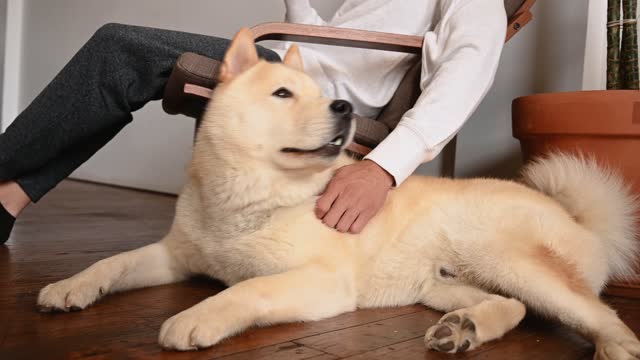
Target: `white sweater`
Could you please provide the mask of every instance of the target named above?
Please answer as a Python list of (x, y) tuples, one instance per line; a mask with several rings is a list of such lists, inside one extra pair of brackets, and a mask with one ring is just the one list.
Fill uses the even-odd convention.
[[(329, 21), (324, 21), (307, 0), (285, 0), (287, 22), (320, 25), (424, 36), (422, 60), (421, 95), (412, 109), (404, 114), (396, 129), (366, 157), (378, 164), (393, 176), (398, 186), (422, 163), (434, 159), (472, 114), (492, 84), (506, 34), (506, 17), (503, 0), (346, 0)], [(411, 63), (412, 55), (401, 53), (310, 44), (299, 44), (306, 72), (318, 82), (327, 96), (351, 101), (357, 114), (368, 117), (376, 117), (381, 109), (390, 100)], [(282, 56), (288, 44), (275, 45), (274, 50)]]

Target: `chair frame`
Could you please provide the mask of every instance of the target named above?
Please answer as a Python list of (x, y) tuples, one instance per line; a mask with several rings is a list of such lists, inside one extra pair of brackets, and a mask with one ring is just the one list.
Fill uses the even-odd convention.
[[(261, 23), (251, 28), (255, 42), (271, 40), (299, 42), (348, 47), (401, 52), (421, 55), (424, 38), (420, 36), (406, 35), (372, 31), (324, 26), (277, 22)], [(525, 0), (516, 12), (509, 18), (505, 42), (507, 42), (533, 19), (531, 8), (537, 0)], [(457, 136), (454, 137), (443, 150), (444, 161), (442, 171), (444, 176), (454, 177), (455, 152)], [(212, 90), (204, 87), (192, 84), (184, 84), (184, 93), (207, 98), (211, 98)], [(372, 149), (353, 142), (347, 149), (363, 156), (369, 153)]]

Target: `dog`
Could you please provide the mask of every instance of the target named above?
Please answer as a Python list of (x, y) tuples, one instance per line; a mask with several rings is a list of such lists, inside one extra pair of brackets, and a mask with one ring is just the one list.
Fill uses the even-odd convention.
[(413, 176), (391, 191), (383, 208), (360, 234), (341, 233), (324, 225), (314, 214), (315, 201), (337, 169), (354, 161), (344, 153), (354, 135), (355, 127), (349, 102), (327, 99), (313, 80), (305, 74), (298, 47), (291, 46), (281, 63), (268, 63), (258, 58), (250, 30), (243, 29), (235, 36), (223, 60), (219, 81), (200, 125), (189, 170), (189, 178), (177, 201), (175, 218), (169, 233), (157, 243), (101, 260), (73, 277), (45, 286), (38, 295), (38, 306), (44, 311), (65, 311), (83, 309), (108, 293), (181, 281), (199, 273), (222, 281), (230, 287), (163, 322), (158, 343), (166, 349), (191, 350), (209, 347), (251, 326), (323, 319), (360, 308), (389, 307), (420, 303), (445, 313), (439, 322), (425, 331), (426, 348), (449, 353), (468, 351), (503, 336), (523, 319), (527, 308), (568, 325), (596, 344), (595, 359), (627, 359), (640, 357), (640, 343), (633, 332), (597, 296), (609, 278), (629, 276), (637, 249), (634, 224), (637, 207), (632, 194), (618, 177), (585, 157), (556, 154), (525, 167), (522, 182), (490, 179), (453, 179)]

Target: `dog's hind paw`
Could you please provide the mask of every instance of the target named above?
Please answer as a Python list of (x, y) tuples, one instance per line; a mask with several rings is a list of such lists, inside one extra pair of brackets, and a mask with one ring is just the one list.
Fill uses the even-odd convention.
[(479, 345), (476, 339), (476, 332), (475, 323), (468, 317), (460, 313), (455, 312), (444, 315), (438, 323), (427, 330), (424, 341), (427, 348), (442, 352), (453, 353), (471, 350)]
[(70, 278), (46, 286), (40, 291), (37, 302), (39, 310), (43, 312), (60, 311), (73, 311), (82, 310), (93, 303), (105, 293), (104, 287), (93, 281), (83, 281), (78, 279)]

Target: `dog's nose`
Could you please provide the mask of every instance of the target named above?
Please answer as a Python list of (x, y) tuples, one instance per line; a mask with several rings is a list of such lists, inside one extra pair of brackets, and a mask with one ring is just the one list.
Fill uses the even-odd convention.
[(333, 113), (344, 118), (350, 117), (350, 116), (352, 112), (352, 106), (348, 101), (342, 100), (335, 100), (330, 104), (330, 108)]

